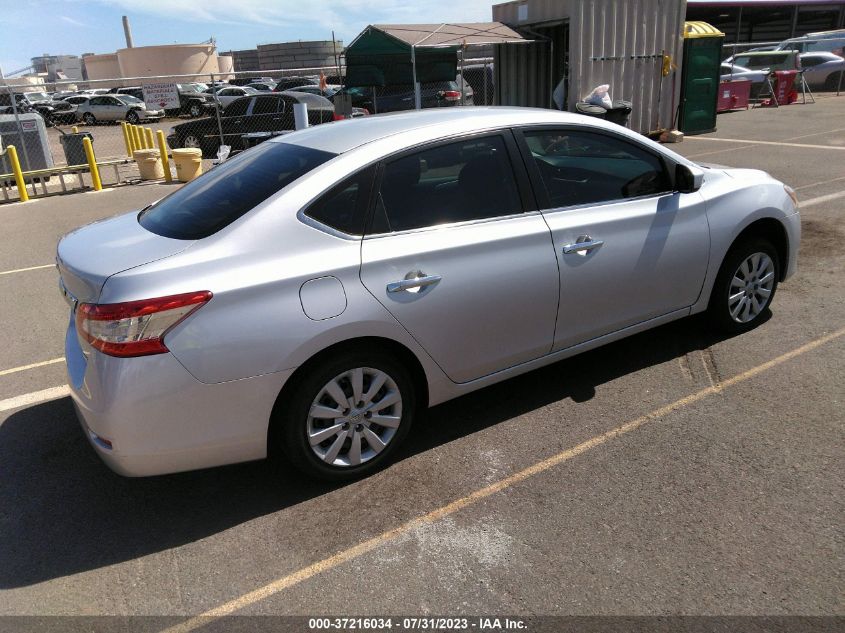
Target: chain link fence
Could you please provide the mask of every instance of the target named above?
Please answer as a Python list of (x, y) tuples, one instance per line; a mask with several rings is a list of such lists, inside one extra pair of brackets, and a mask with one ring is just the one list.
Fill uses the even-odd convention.
[[(46, 130), (46, 164), (21, 155), (23, 171), (72, 164), (67, 148), (72, 144), (67, 137), (76, 133), (90, 136), (98, 162), (132, 158), (120, 122), (125, 122), (151, 130), (154, 139), (158, 130), (163, 130), (170, 149), (193, 147), (201, 149), (205, 159), (215, 159), (222, 146), (228, 146), (233, 153), (246, 149), (271, 137), (285, 134), (296, 129), (295, 111), (298, 104), (307, 106), (308, 125), (317, 125), (341, 118), (357, 117), (392, 110), (413, 108), (413, 102), (392, 103), (388, 95), (412, 87), (344, 87), (344, 66), (332, 66), (267, 71), (232, 72), (224, 75), (156, 76), (56, 82), (43, 87), (0, 85), (0, 117), (17, 109), (19, 115), (37, 113), (43, 118)], [(466, 60), (463, 81), (458, 77), (441, 91), (436, 106), (493, 104), (492, 59)], [(169, 101), (153, 102), (143, 87), (173, 85)], [(128, 162), (119, 177), (126, 181), (138, 176)], [(23, 135), (26, 122), (16, 120), (15, 125)], [(178, 93), (178, 103), (172, 99)]]

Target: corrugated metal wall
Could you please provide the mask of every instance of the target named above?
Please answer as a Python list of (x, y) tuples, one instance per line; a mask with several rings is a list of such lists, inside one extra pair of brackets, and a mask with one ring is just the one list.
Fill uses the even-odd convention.
[[(573, 110), (576, 102), (588, 95), (595, 86), (606, 83), (611, 85), (611, 98), (634, 102), (629, 128), (643, 132), (672, 126), (680, 90), (680, 65), (682, 50), (682, 34), (686, 5), (684, 0), (528, 0), (515, 2), (493, 6), (493, 18), (518, 28), (534, 29), (554, 21), (569, 20), (569, 73), (568, 109)], [(508, 66), (497, 72), (499, 94), (518, 96), (519, 86), (542, 86), (545, 91), (541, 98), (531, 93), (531, 100), (548, 106), (549, 96), (548, 61), (535, 67), (517, 64), (515, 60), (509, 58)], [(679, 67), (677, 71), (664, 78), (661, 74), (662, 54), (664, 49)], [(529, 104), (523, 101), (508, 100), (501, 103)], [(556, 77), (551, 80), (552, 88), (561, 78)], [(539, 76), (540, 66), (547, 77)]]

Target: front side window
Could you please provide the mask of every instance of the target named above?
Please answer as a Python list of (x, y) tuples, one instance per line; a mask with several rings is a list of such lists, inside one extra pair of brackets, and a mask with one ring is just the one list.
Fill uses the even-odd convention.
[(524, 131), (524, 136), (548, 196), (549, 208), (608, 202), (671, 191), (671, 182), (660, 159), (654, 155), (626, 141), (605, 135), (568, 129), (552, 130)]
[(278, 99), (274, 97), (260, 97), (256, 99), (252, 114), (256, 115), (269, 114), (275, 114), (278, 110)]
[(234, 100), (225, 110), (225, 116), (242, 116), (246, 114), (249, 105), (252, 100), (248, 98)]
[(334, 157), (334, 154), (287, 143), (267, 142), (247, 151), (209, 171), (148, 208), (139, 215), (139, 223), (146, 229), (156, 234), (175, 239), (194, 240), (210, 236), (236, 220), (261, 203), (305, 174)]
[(374, 226), (375, 232), (393, 232), (443, 224), (503, 216), (523, 212), (522, 205), (504, 139), (500, 134), (441, 145), (388, 162), (383, 171)]

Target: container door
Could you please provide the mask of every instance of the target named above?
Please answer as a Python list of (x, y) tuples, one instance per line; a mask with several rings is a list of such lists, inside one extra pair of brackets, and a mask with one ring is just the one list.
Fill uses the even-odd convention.
[(715, 130), (722, 37), (685, 39), (684, 63), (682, 82), (681, 109), (679, 124), (680, 130), (686, 134), (698, 134)]

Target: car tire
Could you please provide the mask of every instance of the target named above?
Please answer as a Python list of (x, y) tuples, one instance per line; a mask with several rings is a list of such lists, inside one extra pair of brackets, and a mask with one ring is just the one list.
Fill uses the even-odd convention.
[(191, 103), (188, 109), (188, 113), (191, 118), (199, 118), (202, 114), (202, 107), (196, 103)]
[(82, 119), (85, 124), (89, 126), (94, 126), (97, 122), (96, 118), (91, 112), (87, 112), (83, 114)]
[[(838, 71), (830, 74), (826, 79), (824, 87), (826, 91), (835, 91), (839, 88), (840, 84), (840, 76), (843, 75), (843, 71)], [(842, 79), (842, 85), (845, 86), (845, 76)]]
[(739, 334), (754, 328), (762, 322), (774, 298), (780, 276), (781, 264), (776, 250), (769, 240), (762, 238), (750, 238), (735, 244), (725, 257), (714, 284), (708, 307), (708, 317), (711, 324), (715, 329), (728, 334)]
[(133, 111), (129, 111), (131, 112), (127, 113), (126, 120), (129, 124), (136, 125), (139, 123), (139, 117), (137, 113)]
[[(389, 354), (377, 351), (349, 351), (328, 359), (307, 370), (288, 391), (290, 397), (278, 403), (273, 415), (271, 442), (271, 450), (286, 458), (289, 463), (301, 472), (312, 478), (336, 482), (351, 480), (368, 474), (383, 467), (408, 434), (415, 415), (416, 397), (413, 381), (409, 370)], [(322, 415), (329, 415), (330, 410), (344, 413), (332, 418), (312, 415), (318, 406)], [(354, 402), (355, 388), (353, 384), (356, 374), (360, 381), (357, 388), (361, 400)], [(339, 402), (338, 392), (347, 397), (346, 402)], [(321, 442), (312, 444), (315, 436), (324, 438)], [(386, 406), (377, 408), (381, 402), (389, 402)]]

